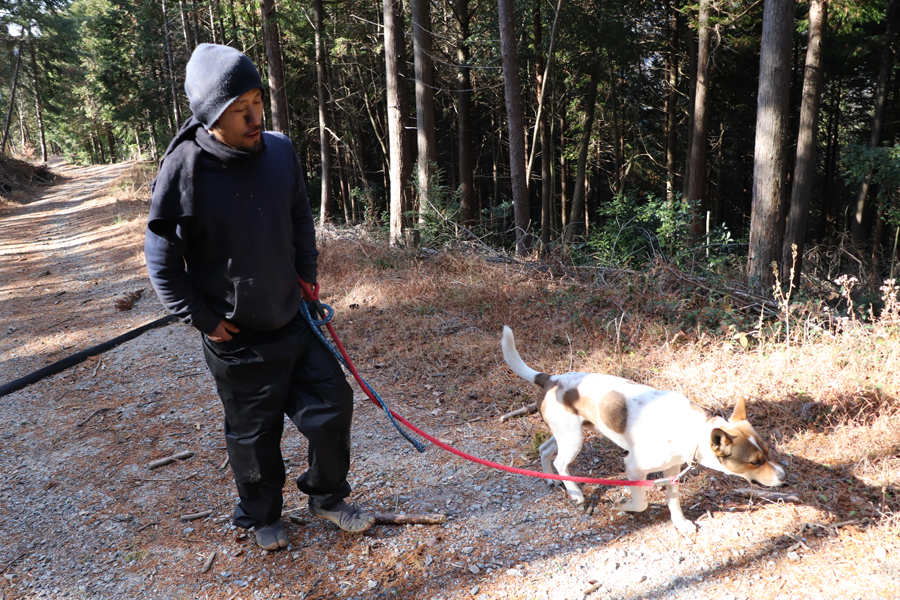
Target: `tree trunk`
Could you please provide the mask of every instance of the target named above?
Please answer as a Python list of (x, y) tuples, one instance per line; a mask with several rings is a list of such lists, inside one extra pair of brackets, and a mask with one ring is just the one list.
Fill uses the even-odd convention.
[(10, 123), (13, 110), (17, 86), (19, 68), (21, 57), (22, 42), (20, 41), (17, 47), (16, 54), (16, 60), (10, 94), (10, 102), (7, 114), (6, 121), (2, 138), (2, 142), (0, 142), (0, 155), (4, 154), (8, 137)]
[[(621, 140), (622, 134), (619, 119), (617, 88), (617, 75), (612, 64), (610, 64), (609, 74), (610, 76), (610, 101), (612, 117), (613, 143), (613, 194), (617, 196), (620, 192), (620, 181), (622, 169), (622, 145)], [(588, 223), (586, 219), (585, 223), (587, 228)]]
[(215, 0), (215, 12), (218, 23), (219, 30), (221, 42), (222, 45), (227, 45), (227, 39), (225, 33), (224, 18), (223, 18), (220, 4), (220, 0)]
[(116, 145), (113, 132), (113, 128), (111, 124), (107, 123), (105, 127), (109, 153), (109, 161), (111, 164), (117, 162), (117, 156), (115, 147)]
[(824, 226), (821, 235), (827, 238), (836, 228), (835, 223), (837, 223), (839, 210), (836, 205), (835, 180), (838, 169), (839, 128), (840, 124), (840, 100), (842, 96), (842, 80), (831, 81), (832, 90), (830, 94), (826, 154), (823, 198)]
[(39, 133), (41, 156), (42, 163), (47, 161), (47, 148), (45, 136), (45, 132), (42, 114), (42, 108), (36, 57), (35, 43), (29, 29), (31, 58), (31, 62), (33, 82), (33, 87), (35, 96), (36, 116)]
[(533, 5), (534, 43), (536, 55), (535, 73), (536, 81), (536, 90), (539, 108), (539, 114), (536, 125), (539, 131), (540, 139), (541, 167), (541, 237), (542, 249), (545, 251), (550, 241), (552, 194), (552, 144), (550, 140), (550, 132), (548, 112), (544, 107), (545, 92), (544, 88), (547, 83), (544, 78), (545, 71), (550, 72), (545, 66), (542, 49), (542, 24), (540, 0), (535, 0)]
[(323, 225), (333, 217), (333, 194), (331, 184), (331, 159), (327, 120), (328, 109), (327, 108), (328, 96), (325, 83), (325, 60), (326, 54), (324, 28), (324, 9), (322, 0), (314, 0), (315, 35), (316, 53), (319, 136), (321, 171), (320, 225)]
[(469, 49), (466, 41), (469, 36), (470, 15), (469, 10), (469, 0), (455, 0), (455, 14), (459, 27), (459, 37), (456, 44), (459, 67), (457, 74), (458, 152), (458, 169), (460, 185), (460, 223), (468, 227), (475, 223), (476, 214), (474, 188), (474, 172), (472, 166), (472, 123), (471, 78), (469, 64)]
[(191, 55), (196, 45), (194, 41), (188, 26), (188, 17), (186, 16), (184, 7), (183, 0), (179, 0), (179, 7), (185, 45), (188, 57)]
[(386, 68), (387, 105), (390, 157), (390, 245), (397, 246), (403, 244), (403, 231), (406, 225), (406, 215), (409, 205), (409, 193), (407, 176), (411, 162), (406, 149), (404, 128), (408, 117), (407, 98), (405, 87), (405, 47), (403, 22), (399, 0), (383, 0)]
[[(231, 45), (236, 48), (239, 40), (239, 33), (236, 20), (236, 13), (234, 0), (229, 0), (229, 14), (231, 29), (232, 30)], [(244, 47), (242, 43), (242, 51), (244, 51)]]
[(218, 44), (220, 43), (217, 37), (216, 25), (215, 20), (213, 8), (213, 2), (210, 0), (207, 5), (208, 9), (210, 26), (210, 30), (213, 44)]
[(272, 128), (290, 136), (290, 129), (287, 112), (287, 102), (282, 62), (280, 37), (275, 4), (275, 0), (259, 0), (262, 12), (262, 23), (268, 68), (272, 122)]
[(670, 5), (671, 13), (669, 20), (669, 33), (667, 41), (666, 82), (665, 117), (666, 143), (666, 183), (665, 198), (670, 205), (674, 203), (675, 193), (676, 162), (677, 126), (678, 47), (679, 43), (678, 37), (680, 22), (678, 9), (674, 0)]
[(170, 80), (175, 126), (176, 131), (180, 129), (181, 125), (181, 115), (177, 96), (174, 71), (173, 62), (169, 39), (168, 21), (165, 0), (161, 0), (162, 12), (164, 31), (165, 48)]
[[(822, 82), (822, 57), (824, 37), (827, 21), (827, 0), (811, 0), (809, 12), (809, 31), (803, 87), (799, 130), (789, 216), (787, 222), (782, 252), (781, 271), (786, 277), (794, 267), (793, 284), (799, 284), (802, 267), (802, 261), (810, 204), (810, 200), (816, 165), (816, 149), (819, 106)], [(797, 248), (797, 258), (794, 264), (792, 253), (794, 244)]]
[(419, 203), (419, 223), (423, 224), (428, 205), (433, 175), (432, 166), (437, 164), (437, 149), (435, 125), (433, 80), (431, 24), (429, 6), (429, 0), (411, 0), (411, 9), (414, 51), (415, 89), (417, 132), (417, 171)]
[(688, 48), (688, 92), (687, 133), (685, 159), (684, 174), (682, 185), (682, 193), (683, 199), (687, 199), (690, 185), (691, 163), (691, 151), (693, 140), (693, 131), (694, 127), (693, 120), (695, 101), (698, 64), (697, 56), (698, 52), (697, 44), (697, 40), (693, 35), (689, 35), (687, 42)]
[(574, 189), (571, 206), (571, 215), (565, 229), (564, 238), (565, 243), (571, 243), (575, 235), (581, 232), (579, 226), (583, 225), (586, 232), (587, 226), (587, 220), (585, 216), (585, 196), (587, 159), (594, 119), (598, 82), (596, 71), (592, 71), (584, 107), (585, 120), (583, 134), (579, 145), (578, 162)]
[(763, 20), (754, 161), (748, 272), (751, 281), (756, 283), (760, 291), (769, 292), (775, 282), (772, 263), (780, 260), (784, 227), (782, 216), (782, 206), (786, 132), (788, 127), (788, 109), (791, 68), (791, 42), (794, 22), (793, 17), (794, 0), (766, 0)]
[[(887, 28), (885, 33), (882, 57), (876, 89), (874, 111), (869, 142), (869, 149), (877, 148), (880, 143), (884, 121), (885, 103), (888, 81), (893, 65), (893, 53), (891, 49), (897, 16), (898, 6), (898, 0), (891, 0), (886, 18)], [(867, 225), (870, 220), (867, 216), (867, 209), (866, 202), (869, 192), (870, 183), (867, 176), (860, 185), (851, 230), (853, 240), (858, 243), (864, 241), (868, 229)]]
[(560, 119), (560, 178), (560, 224), (561, 230), (565, 231), (568, 221), (568, 204), (569, 200), (568, 171), (569, 166), (566, 152), (567, 112), (565, 107), (566, 103), (563, 102)]
[(696, 84), (694, 97), (690, 157), (690, 173), (686, 199), (690, 204), (691, 216), (691, 236), (695, 241), (701, 237), (703, 229), (703, 206), (706, 194), (707, 176), (708, 122), (708, 104), (707, 97), (709, 85), (710, 41), (709, 15), (710, 11), (710, 0), (701, 0), (699, 11), (699, 27), (697, 61)]
[(516, 248), (518, 256), (524, 256), (528, 249), (529, 243), (527, 238), (530, 220), (527, 187), (525, 179), (525, 153), (524, 112), (518, 66), (516, 36), (514, 20), (513, 0), (498, 0), (498, 12), (501, 47), (501, 59), (504, 82), (509, 142), (510, 175), (515, 223)]

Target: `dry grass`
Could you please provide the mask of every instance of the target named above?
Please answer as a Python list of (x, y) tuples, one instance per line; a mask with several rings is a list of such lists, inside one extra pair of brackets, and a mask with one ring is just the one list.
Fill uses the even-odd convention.
[[(478, 255), (433, 254), (423, 258), (399, 249), (388, 249), (362, 236), (326, 231), (321, 242), (321, 279), (325, 300), (337, 309), (337, 330), (356, 347), (349, 349), (358, 362), (392, 371), (401, 398), (407, 395), (465, 419), (497, 416), (532, 401), (534, 390), (507, 371), (498, 347), (502, 325), (512, 325), (525, 361), (546, 373), (572, 370), (614, 373), (660, 388), (677, 390), (713, 412), (728, 416), (736, 398), (746, 397), (751, 421), (767, 433), (790, 474), (790, 484), (803, 499), (803, 508), (784, 507), (785, 518), (795, 519), (799, 509), (809, 522), (832, 523), (861, 518), (877, 536), (889, 536), (896, 545), (900, 529), (900, 332), (890, 310), (873, 322), (812, 320), (807, 313), (805, 327), (798, 327), (788, 345), (783, 329), (770, 319), (760, 328), (756, 317), (744, 319), (746, 332), (727, 325), (728, 311), (722, 309), (723, 323), (717, 328), (709, 317), (694, 329), (680, 327), (677, 315), (694, 310), (714, 316), (721, 304), (666, 278), (636, 274), (574, 275), (549, 271), (532, 262), (491, 262)], [(415, 395), (423, 382), (439, 382), (444, 393), (423, 399)], [(751, 343), (741, 345), (739, 332)]]

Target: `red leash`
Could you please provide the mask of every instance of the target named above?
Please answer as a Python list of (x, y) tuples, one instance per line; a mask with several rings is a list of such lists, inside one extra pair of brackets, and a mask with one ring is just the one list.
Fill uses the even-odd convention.
[[(662, 486), (667, 484), (676, 485), (681, 474), (691, 468), (691, 464), (679, 475), (653, 480), (630, 481), (559, 475), (555, 475), (508, 466), (476, 457), (453, 447), (428, 434), (408, 421), (404, 417), (392, 410), (388, 409), (391, 415), (398, 421), (420, 436), (439, 447), (466, 460), (485, 466), (515, 474), (544, 479), (568, 481), (580, 483), (613, 486), (624, 486), (647, 487)], [(337, 335), (331, 323), (327, 322), (326, 326), (349, 369), (360, 386), (372, 402), (381, 408), (371, 389), (359, 374)], [(307, 296), (318, 302), (319, 283), (311, 290), (306, 282), (300, 280), (300, 284)]]

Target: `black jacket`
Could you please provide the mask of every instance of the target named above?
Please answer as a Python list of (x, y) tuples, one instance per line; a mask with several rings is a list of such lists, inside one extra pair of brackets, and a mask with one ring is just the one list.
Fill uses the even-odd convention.
[(223, 318), (254, 329), (275, 330), (289, 322), (296, 314), (302, 299), (298, 276), (310, 283), (316, 282), (318, 252), (316, 248), (314, 224), (299, 160), (289, 139), (280, 133), (265, 132), (263, 151), (253, 154), (237, 151), (220, 143), (197, 124), (184, 128), (167, 151), (154, 184), (145, 242), (145, 258), (153, 287), (168, 311), (205, 333), (211, 333)]

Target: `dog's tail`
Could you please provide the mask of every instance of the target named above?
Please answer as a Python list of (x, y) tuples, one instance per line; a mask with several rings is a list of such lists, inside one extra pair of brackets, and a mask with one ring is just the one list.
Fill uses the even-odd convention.
[(504, 359), (511, 369), (520, 377), (528, 381), (541, 386), (544, 386), (551, 376), (535, 370), (526, 365), (520, 356), (516, 348), (512, 330), (508, 326), (504, 326), (501, 343)]

